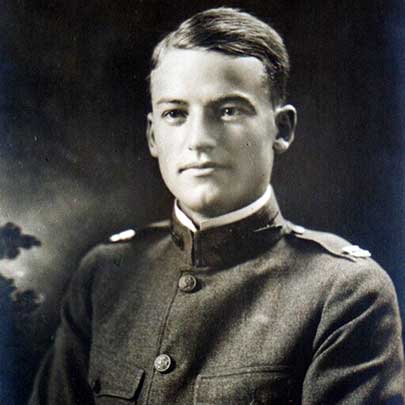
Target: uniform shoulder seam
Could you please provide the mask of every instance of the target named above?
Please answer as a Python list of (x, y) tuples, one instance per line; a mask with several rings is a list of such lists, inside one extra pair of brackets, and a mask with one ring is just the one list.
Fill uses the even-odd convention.
[(345, 239), (341, 237), (331, 233), (320, 231), (310, 230), (298, 225), (288, 222), (289, 234), (298, 239), (303, 240), (310, 241), (315, 243), (334, 256), (343, 258), (355, 262), (371, 257), (370, 251), (361, 248), (357, 245), (353, 245)]

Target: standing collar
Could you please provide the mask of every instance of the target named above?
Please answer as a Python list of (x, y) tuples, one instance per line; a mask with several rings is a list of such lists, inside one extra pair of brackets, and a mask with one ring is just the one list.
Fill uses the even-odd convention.
[(174, 243), (180, 251), (185, 264), (194, 267), (222, 267), (242, 262), (256, 256), (265, 250), (267, 250), (285, 234), (286, 230), (285, 221), (282, 216), (273, 191), (268, 201), (260, 208), (252, 214), (236, 221), (202, 230), (193, 231), (181, 222), (173, 209), (171, 232)]
[(248, 205), (228, 213), (201, 221), (198, 225), (198, 228), (186, 214), (180, 208), (177, 199), (174, 204), (174, 214), (179, 222), (193, 232), (201, 231), (230, 224), (241, 220), (248, 217), (258, 211), (267, 204), (273, 193), (271, 185), (269, 185), (263, 195)]

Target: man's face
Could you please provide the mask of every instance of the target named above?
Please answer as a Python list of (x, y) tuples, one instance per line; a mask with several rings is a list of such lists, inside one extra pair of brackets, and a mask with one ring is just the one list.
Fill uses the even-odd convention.
[(242, 207), (257, 199), (264, 192), (270, 181), (274, 155), (273, 146), (278, 131), (275, 121), (276, 114), (272, 105), (263, 65), (258, 59), (251, 57), (234, 57), (211, 51), (170, 49), (164, 55), (158, 68), (153, 71), (151, 79), (152, 111), (148, 116), (148, 138), (151, 155), (158, 158), (162, 176), (168, 188), (178, 200), (182, 209), (193, 219), (207, 218), (220, 215)]

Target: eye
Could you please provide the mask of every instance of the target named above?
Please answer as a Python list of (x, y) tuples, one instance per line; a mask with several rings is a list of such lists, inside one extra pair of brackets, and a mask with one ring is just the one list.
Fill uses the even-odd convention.
[(239, 118), (244, 114), (244, 110), (242, 108), (234, 106), (228, 106), (220, 109), (220, 116), (222, 120), (229, 121), (234, 120)]
[(183, 110), (179, 109), (172, 109), (164, 111), (161, 115), (161, 116), (164, 120), (170, 124), (179, 124), (185, 121), (185, 120), (187, 116), (187, 112)]

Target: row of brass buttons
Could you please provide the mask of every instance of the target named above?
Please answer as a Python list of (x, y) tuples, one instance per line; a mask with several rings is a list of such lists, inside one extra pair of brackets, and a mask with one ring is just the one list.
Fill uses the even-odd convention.
[[(189, 273), (185, 273), (179, 278), (178, 285), (179, 289), (183, 292), (190, 293), (196, 290), (198, 283), (196, 277)], [(173, 364), (172, 360), (170, 356), (166, 354), (161, 354), (156, 357), (154, 362), (154, 366), (155, 370), (161, 373), (165, 373), (169, 371)]]

